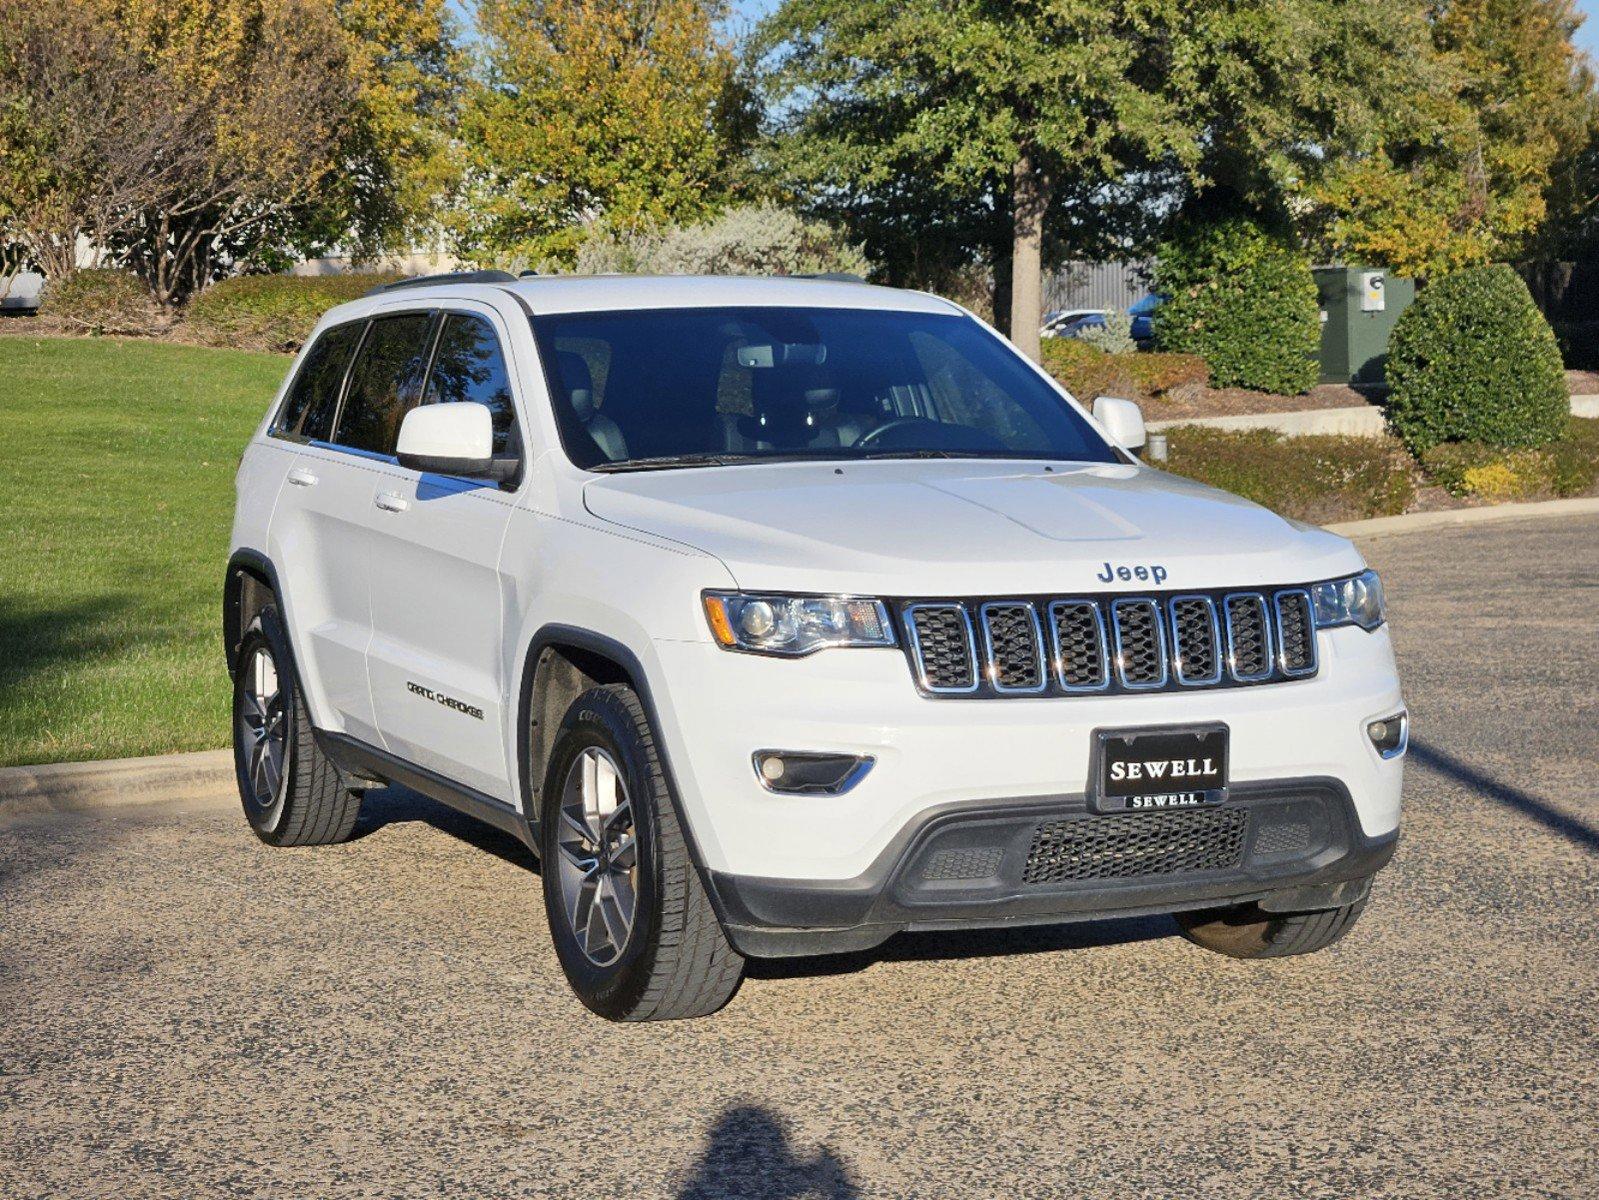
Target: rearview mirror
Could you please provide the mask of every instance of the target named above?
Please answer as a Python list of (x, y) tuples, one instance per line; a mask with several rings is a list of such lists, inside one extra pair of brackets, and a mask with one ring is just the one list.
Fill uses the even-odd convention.
[(1141, 410), (1137, 404), (1128, 400), (1100, 395), (1094, 402), (1093, 415), (1115, 442), (1131, 452), (1140, 453), (1146, 442), (1146, 433)]
[(420, 471), (461, 476), (487, 476), (494, 467), (492, 418), (487, 406), (471, 402), (451, 402), (420, 406), (409, 411), (403, 419), (398, 436), (396, 455), (401, 466)]

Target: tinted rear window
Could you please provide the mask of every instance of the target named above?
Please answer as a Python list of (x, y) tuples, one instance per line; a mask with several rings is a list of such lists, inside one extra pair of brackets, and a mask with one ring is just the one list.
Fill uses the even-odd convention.
[(364, 321), (331, 328), (322, 334), (305, 354), (274, 429), (275, 433), (292, 434), (299, 430), (308, 413), (314, 415), (307, 425), (321, 421), (323, 438), (331, 422), (346, 369), (364, 328)]
[(374, 320), (353, 365), (335, 440), (340, 445), (385, 454), (393, 453), (400, 423), (405, 413), (419, 402), (426, 372), (431, 329), (435, 318), (433, 313), (410, 313)]

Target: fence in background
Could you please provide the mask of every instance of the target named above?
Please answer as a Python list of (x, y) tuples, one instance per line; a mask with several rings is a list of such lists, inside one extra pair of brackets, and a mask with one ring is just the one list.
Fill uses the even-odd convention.
[(1046, 311), (1071, 308), (1124, 310), (1149, 292), (1148, 279), (1154, 265), (1152, 260), (1115, 262), (1069, 262), (1044, 277), (1044, 306)]

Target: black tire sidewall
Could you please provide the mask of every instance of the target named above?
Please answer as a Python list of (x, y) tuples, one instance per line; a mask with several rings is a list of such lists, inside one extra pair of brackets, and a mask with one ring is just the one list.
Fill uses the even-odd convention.
[[(252, 829), (262, 840), (275, 844), (287, 819), (292, 790), (293, 774), (298, 749), (296, 744), (298, 705), (297, 678), (275, 608), (266, 607), (256, 616), (240, 641), (234, 687), (232, 712), (235, 766), (242, 807)], [(284, 762), (273, 812), (276, 817), (268, 822), (253, 800), (253, 793), (238, 739), (240, 694), (246, 683), (247, 665), (256, 650), (264, 647), (271, 656), (277, 673), (282, 702), (283, 720), (286, 726)]]
[[(598, 687), (581, 695), (561, 721), (540, 801), (540, 843), (544, 894), (551, 935), (559, 958), (574, 991), (589, 1009), (613, 1019), (622, 1018), (635, 1007), (649, 980), (659, 940), (662, 914), (660, 844), (652, 765), (632, 717), (613, 692)], [(589, 746), (605, 750), (622, 770), (631, 808), (638, 861), (634, 925), (623, 953), (615, 963), (596, 966), (583, 952), (567, 918), (560, 883), (558, 838), (561, 796), (566, 777), (578, 755)]]

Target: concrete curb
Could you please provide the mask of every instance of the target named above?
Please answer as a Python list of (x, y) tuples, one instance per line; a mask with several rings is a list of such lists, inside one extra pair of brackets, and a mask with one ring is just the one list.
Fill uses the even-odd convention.
[(1381, 408), (1370, 406), (1349, 407), (1251, 414), (1237, 414), (1217, 417), (1163, 420), (1148, 423), (1146, 428), (1152, 431), (1165, 431), (1178, 426), (1188, 425), (1234, 431), (1267, 429), (1289, 436), (1332, 435), (1380, 437), (1385, 429), (1385, 417)]
[(1582, 497), (1541, 502), (1515, 503), (1368, 519), (1325, 526), (1329, 531), (1348, 537), (1368, 537), (1416, 532), (1439, 528), (1523, 519), (1547, 518), (1599, 514), (1599, 497)]
[[(1333, 435), (1380, 437), (1386, 432), (1385, 412), (1378, 406), (1347, 407), (1164, 420), (1148, 422), (1145, 427), (1151, 431), (1168, 431), (1172, 428), (1187, 425), (1235, 431), (1266, 429), (1288, 436)], [(1599, 395), (1573, 395), (1570, 402), (1573, 415), (1583, 417), (1599, 417)]]
[(237, 802), (232, 752), (226, 749), (164, 756), (0, 768), (0, 813), (7, 816), (40, 812), (63, 812), (175, 802), (212, 806)]

